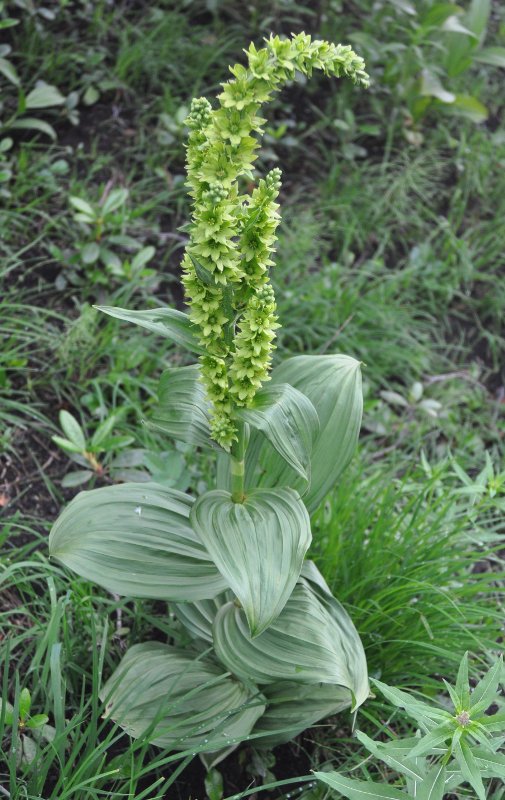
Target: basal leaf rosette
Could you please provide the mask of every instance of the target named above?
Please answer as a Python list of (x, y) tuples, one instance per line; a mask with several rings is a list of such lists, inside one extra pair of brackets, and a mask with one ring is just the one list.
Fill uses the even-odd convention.
[(200, 640), (212, 645), (213, 641), (212, 629), (215, 618), (220, 608), (229, 601), (233, 600), (234, 596), (231, 590), (227, 590), (216, 597), (212, 599), (171, 605), (175, 616), (180, 620), (191, 637), (196, 640)]

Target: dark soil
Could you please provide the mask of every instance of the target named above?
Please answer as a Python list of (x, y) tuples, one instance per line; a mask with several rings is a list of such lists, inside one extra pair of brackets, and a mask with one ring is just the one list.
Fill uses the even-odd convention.
[[(46, 530), (46, 525), (55, 519), (63, 502), (67, 501), (76, 492), (72, 490), (57, 490), (57, 494), (49, 492), (48, 482), (55, 486), (59, 484), (68, 466), (68, 458), (62, 451), (46, 441), (37, 433), (32, 430), (18, 428), (10, 445), (15, 449), (15, 456), (12, 450), (0, 455), (0, 507), (12, 514), (17, 512), (35, 522), (36, 527)], [(23, 545), (28, 537), (24, 534), (20, 534), (16, 537), (15, 546)], [(36, 519), (40, 520), (38, 527)]]

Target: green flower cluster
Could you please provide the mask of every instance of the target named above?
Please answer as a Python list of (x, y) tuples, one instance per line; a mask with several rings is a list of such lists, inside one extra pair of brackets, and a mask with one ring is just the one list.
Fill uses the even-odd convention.
[(281, 169), (275, 168), (268, 173), (265, 180), (260, 180), (258, 187), (254, 189), (243, 216), (243, 223), (240, 233), (239, 249), (241, 254), (241, 264), (243, 272), (243, 286), (253, 289), (262, 285), (268, 278), (268, 268), (274, 264), (270, 257), (276, 240), (275, 231), (280, 221), (280, 216), (277, 211), (279, 207), (276, 201), (281, 185)]
[(239, 329), (235, 337), (235, 355), (228, 372), (231, 383), (230, 393), (236, 406), (244, 406), (248, 405), (263, 382), (269, 379), (268, 372), (271, 360), (272, 341), (275, 337), (275, 329), (279, 327), (275, 313), (275, 299), (273, 289), (270, 283), (266, 283), (252, 295), (242, 315), (238, 324)]
[(309, 77), (314, 69), (321, 69), (328, 75), (350, 77), (354, 82), (369, 85), (363, 62), (349, 47), (311, 39), (307, 34), (302, 33), (285, 40), (271, 36), (260, 51), (251, 44), (247, 52), (248, 66), (236, 65), (231, 68), (233, 79), (223, 84), (219, 95), (220, 107), (215, 111), (204, 97), (193, 100), (188, 118), (187, 172), (189, 189), (193, 204), (190, 238), (183, 260), (183, 281), (190, 308), (190, 317), (208, 354), (201, 359), (201, 372), (212, 407), (212, 436), (228, 451), (236, 437), (236, 425), (233, 418), (233, 406), (248, 405), (263, 382), (267, 380), (276, 328), (275, 301), (268, 277), (279, 219), (277, 199), (280, 187), (280, 170), (272, 170), (251, 194), (239, 194), (238, 179), (245, 177), (251, 180), (258, 142), (252, 133), (261, 134), (264, 121), (258, 115), (259, 107), (299, 71)]
[(202, 379), (207, 389), (207, 398), (212, 405), (213, 412), (210, 423), (213, 438), (228, 450), (236, 437), (236, 426), (232, 416), (232, 401), (230, 395), (228, 374), (225, 359), (217, 358), (209, 355), (200, 358)]

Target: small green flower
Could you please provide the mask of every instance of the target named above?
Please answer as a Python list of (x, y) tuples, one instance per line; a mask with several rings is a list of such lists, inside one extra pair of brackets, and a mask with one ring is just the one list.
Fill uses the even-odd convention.
[(281, 40), (278, 36), (271, 35), (268, 41), (268, 44), (272, 51), (279, 66), (283, 68), (288, 74), (293, 75), (295, 70), (295, 64), (293, 60), (293, 54), (292, 43), (290, 40), (286, 39)]
[(242, 139), (248, 137), (254, 124), (253, 119), (253, 115), (249, 113), (242, 113), (237, 110), (230, 111), (224, 110), (217, 112), (214, 119), (214, 123), (222, 138), (229, 141), (233, 145), (239, 145)]
[(223, 92), (217, 96), (224, 108), (235, 108), (238, 112), (251, 103), (251, 96), (250, 85), (245, 78), (241, 78), (223, 85)]
[(211, 152), (207, 152), (204, 161), (198, 171), (198, 180), (209, 182), (218, 181), (224, 185), (230, 185), (237, 177), (236, 172), (230, 163), (229, 155), (222, 141), (212, 149)]
[(234, 441), (237, 441), (236, 427), (231, 418), (231, 404), (222, 409), (218, 407), (211, 421), (211, 433), (213, 437), (225, 450), (229, 451)]
[(269, 50), (265, 48), (257, 51), (253, 43), (251, 43), (248, 51), (245, 51), (248, 57), (249, 67), (254, 77), (261, 79), (262, 78), (268, 78), (270, 70), (268, 61), (269, 57)]
[(227, 213), (226, 209), (216, 209), (213, 205), (201, 211), (200, 218), (197, 224), (195, 224), (192, 230), (192, 239), (196, 242), (203, 241), (210, 236), (219, 237), (226, 236), (230, 238), (235, 234), (231, 214)]

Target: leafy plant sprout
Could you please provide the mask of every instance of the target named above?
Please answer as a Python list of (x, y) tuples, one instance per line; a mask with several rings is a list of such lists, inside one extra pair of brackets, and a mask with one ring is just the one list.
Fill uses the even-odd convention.
[(208, 767), (217, 763), (248, 736), (261, 748), (289, 739), (320, 718), (349, 707), (356, 710), (369, 695), (365, 654), (355, 627), (313, 563), (304, 559), (311, 540), (310, 517), (355, 453), (362, 411), (360, 364), (353, 358), (341, 355), (291, 357), (269, 374), (277, 320), (275, 299), (269, 276), (277, 225), (280, 170), (272, 169), (250, 194), (241, 193), (240, 179), (251, 181), (258, 143), (252, 132), (261, 133), (260, 106), (298, 72), (310, 76), (313, 69), (368, 85), (363, 61), (347, 46), (329, 44), (302, 33), (285, 40), (271, 36), (259, 51), (252, 44), (246, 54), (248, 65), (231, 67), (233, 79), (223, 85), (217, 110), (204, 98), (193, 100), (188, 120), (187, 174), (193, 209), (183, 267), (183, 281), (190, 308), (189, 315), (169, 308), (139, 311), (105, 307), (102, 311), (158, 332), (199, 356), (200, 364), (169, 369), (160, 380), (159, 405), (150, 422), (174, 438), (214, 451), (218, 461), (217, 486), (195, 499), (161, 483), (127, 483), (81, 493), (70, 503), (52, 528), (50, 552), (78, 573), (120, 595), (168, 600), (187, 634), (177, 646), (153, 642), (133, 645), (101, 691), (108, 714), (136, 738), (150, 732), (156, 745), (198, 752)]
[(464, 783), (469, 783), (478, 799), (483, 800), (490, 796), (482, 779), (503, 781), (505, 777), (505, 756), (497, 751), (503, 746), (504, 713), (486, 713), (490, 706), (501, 701), (499, 690), (504, 661), (500, 655), (472, 691), (468, 673), (468, 653), (461, 660), (455, 687), (444, 681), (454, 709), (436, 707), (408, 693), (382, 683), (377, 680), (372, 682), (391, 704), (404, 710), (418, 727), (418, 735), (381, 742), (372, 739), (362, 732), (357, 732), (357, 737), (370, 753), (404, 776), (407, 791), (370, 780), (365, 781), (350, 779), (337, 772), (315, 772), (316, 778), (351, 800), (366, 798), (386, 797), (393, 800), (409, 797), (443, 800)]

